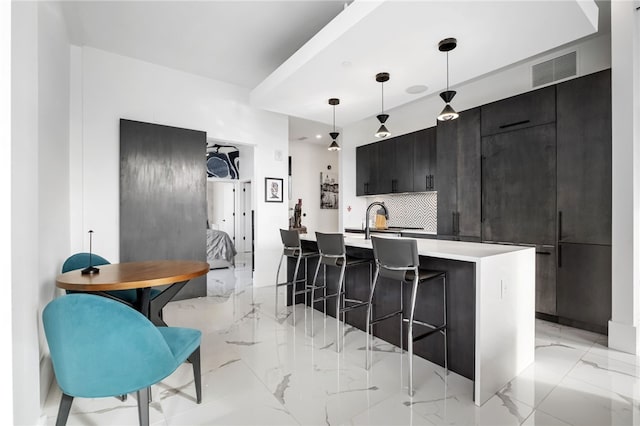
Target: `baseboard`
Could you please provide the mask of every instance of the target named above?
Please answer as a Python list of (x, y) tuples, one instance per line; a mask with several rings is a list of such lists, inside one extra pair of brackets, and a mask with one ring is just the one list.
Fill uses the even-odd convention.
[(44, 406), (52, 385), (54, 381), (54, 372), (50, 356), (48, 353), (40, 359), (40, 403), (41, 411), (44, 412)]
[(535, 318), (538, 319), (551, 322), (558, 323), (558, 316), (539, 312), (535, 312)]
[(625, 352), (632, 354), (639, 355), (640, 353), (638, 334), (639, 328), (636, 326), (619, 322), (609, 321), (608, 326), (609, 335), (608, 344), (610, 348)]
[(605, 326), (601, 326), (557, 316), (539, 312), (535, 312), (535, 318), (564, 325), (593, 332), (604, 335), (608, 335), (610, 329)]

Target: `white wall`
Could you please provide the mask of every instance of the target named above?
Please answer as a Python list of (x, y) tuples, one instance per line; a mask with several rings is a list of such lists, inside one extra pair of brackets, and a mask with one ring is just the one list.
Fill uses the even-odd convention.
[(640, 12), (635, 11), (633, 2), (615, 1), (611, 5), (612, 31), (612, 140), (613, 144), (612, 161), (612, 318), (609, 324), (609, 345), (613, 348), (640, 355), (640, 261), (638, 257), (640, 253), (640, 78)]
[(68, 253), (69, 245), (69, 149), (69, 48), (64, 21), (57, 3), (18, 3), (13, 4), (12, 59), (13, 84), (12, 103), (12, 268), (12, 305), (21, 307), (13, 310), (13, 364), (14, 424), (37, 424), (40, 420), (40, 405), (49, 388), (51, 372), (44, 357), (48, 352), (40, 326), (41, 309), (55, 294), (55, 277)]
[[(293, 216), (293, 209), (298, 200), (302, 198), (302, 212), (307, 215), (301, 219), (302, 225), (307, 227), (307, 232), (312, 234), (316, 231), (325, 232), (338, 232), (338, 209), (320, 209), (320, 173), (333, 173), (339, 178), (338, 152), (329, 151), (326, 146), (302, 141), (289, 141), (289, 154), (292, 159), (292, 198), (289, 202), (289, 217)], [(343, 196), (341, 187), (339, 197)], [(327, 166), (331, 166), (331, 170), (327, 170)]]
[[(461, 85), (456, 85), (456, 69), (450, 69), (451, 88), (458, 92), (451, 105), (457, 110), (461, 111), (532, 90), (531, 85), (531, 65), (539, 63), (577, 49), (578, 65), (578, 76), (593, 73), (610, 67), (610, 36), (601, 36), (587, 39), (579, 43), (540, 56)], [(340, 227), (360, 227), (366, 206), (365, 197), (355, 197), (355, 147), (378, 141), (373, 135), (379, 126), (377, 119), (372, 117), (344, 127), (340, 155), (340, 167), (341, 173), (340, 182), (342, 195), (340, 210)], [(393, 137), (436, 125), (436, 117), (445, 105), (436, 93), (417, 100), (409, 104), (387, 111), (390, 116), (386, 124)], [(388, 84), (393, 84), (393, 74), (390, 80)], [(463, 49), (464, 45), (459, 45), (457, 49)], [(351, 205), (351, 212), (347, 211)]]
[[(12, 140), (11, 107), (12, 103), (11, 92), (11, 66), (12, 2), (0, 2), (0, 140), (7, 141)], [(0, 143), (0, 197), (4, 202), (4, 207), (0, 212), (0, 268), (4, 273), (6, 277), (12, 277), (12, 228), (11, 217), (12, 209), (11, 190), (12, 185), (11, 158), (12, 148), (11, 143)], [(0, 399), (0, 424), (12, 424), (14, 420), (13, 373), (13, 355), (12, 351), (5, 352), (0, 374), (4, 379), (5, 386)], [(0, 301), (0, 339), (4, 342), (12, 342), (12, 279), (4, 287), (4, 296)]]
[[(80, 193), (72, 192), (72, 206), (81, 212), (72, 211), (72, 215), (79, 220), (71, 224), (72, 252), (87, 249), (86, 231), (94, 229), (94, 249), (115, 263), (119, 259), (119, 120), (122, 118), (205, 131), (208, 138), (234, 143), (254, 145), (254, 200), (256, 224), (255, 285), (272, 284), (277, 266), (279, 243), (278, 227), (287, 225), (287, 203), (265, 203), (262, 189), (265, 176), (285, 177), (287, 173), (288, 129), (288, 117), (259, 110), (248, 106), (249, 91), (239, 87), (91, 48), (84, 47), (75, 52), (81, 58), (73, 63), (82, 70), (72, 70), (73, 75), (81, 79), (80, 88), (72, 93), (81, 97), (73, 100), (73, 105), (79, 104), (81, 112), (72, 116), (72, 175), (81, 174), (83, 187)], [(75, 140), (74, 130), (81, 126), (80, 141)]]

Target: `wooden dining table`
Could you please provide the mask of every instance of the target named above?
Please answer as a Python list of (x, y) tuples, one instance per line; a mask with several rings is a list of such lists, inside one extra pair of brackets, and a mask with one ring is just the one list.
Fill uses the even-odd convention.
[[(127, 262), (103, 265), (98, 266), (99, 273), (82, 275), (81, 270), (70, 271), (59, 275), (56, 279), (56, 286), (63, 289), (74, 292), (90, 292), (122, 301), (106, 292), (117, 290), (135, 289), (137, 293), (136, 309), (152, 321), (156, 326), (167, 326), (162, 317), (162, 309), (191, 279), (208, 273), (210, 269), (208, 262), (185, 260), (156, 260), (152, 261)], [(166, 286), (156, 297), (151, 298), (151, 287)]]

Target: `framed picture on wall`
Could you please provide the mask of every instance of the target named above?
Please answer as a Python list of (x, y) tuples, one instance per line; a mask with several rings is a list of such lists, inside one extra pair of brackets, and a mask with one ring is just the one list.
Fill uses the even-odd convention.
[(275, 178), (265, 177), (265, 202), (276, 202), (283, 203), (283, 178)]

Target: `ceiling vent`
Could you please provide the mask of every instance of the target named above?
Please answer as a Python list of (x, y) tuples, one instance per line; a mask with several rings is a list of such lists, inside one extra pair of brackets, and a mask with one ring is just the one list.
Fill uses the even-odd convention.
[(552, 59), (532, 66), (532, 87), (536, 87), (565, 79), (569, 77), (576, 76), (577, 72), (577, 56), (576, 51), (574, 51)]

